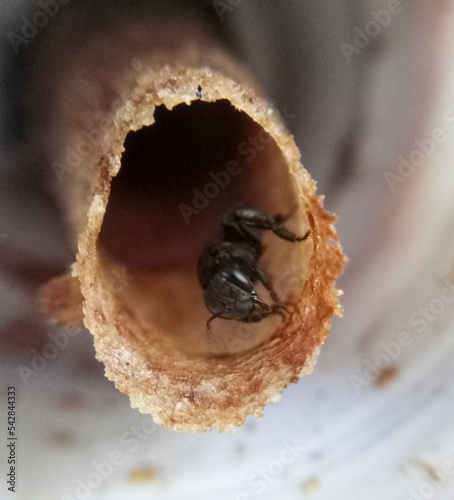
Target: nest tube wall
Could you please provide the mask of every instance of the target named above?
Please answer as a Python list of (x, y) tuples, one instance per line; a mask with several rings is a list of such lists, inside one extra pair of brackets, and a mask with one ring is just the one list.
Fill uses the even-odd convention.
[[(247, 415), (262, 415), (265, 404), (276, 401), (284, 388), (312, 370), (318, 351), (329, 330), (331, 315), (340, 313), (334, 282), (345, 264), (333, 225), (335, 218), (324, 211), (309, 174), (301, 167), (298, 149), (276, 112), (248, 73), (215, 45), (205, 33), (187, 29), (172, 42), (161, 24), (154, 32), (154, 44), (139, 44), (137, 37), (128, 38), (119, 50), (98, 39), (88, 53), (81, 50), (71, 66), (61, 75), (53, 92), (57, 102), (47, 132), (51, 138), (51, 165), (59, 180), (53, 184), (79, 248), (71, 279), (80, 287), (85, 325), (94, 337), (97, 358), (104, 363), (107, 377), (115, 382), (116, 387), (130, 396), (132, 406), (152, 415), (160, 425), (178, 431), (202, 432), (214, 428), (227, 432), (244, 423)], [(270, 214), (291, 214), (288, 227), (299, 235), (311, 230), (310, 239), (299, 244), (282, 241), (272, 235), (266, 235), (262, 266), (271, 275), (282, 301), (291, 305), (291, 312), (283, 319), (277, 316), (249, 326), (235, 321), (215, 320), (212, 336), (206, 330), (207, 312), (196, 271), (197, 260), (203, 248), (215, 239), (223, 213), (240, 203), (257, 206)]]

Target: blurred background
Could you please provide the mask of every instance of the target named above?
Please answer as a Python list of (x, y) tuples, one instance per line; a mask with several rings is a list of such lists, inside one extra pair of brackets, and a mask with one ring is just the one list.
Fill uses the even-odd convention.
[[(262, 2), (250, 0), (140, 2), (26, 1), (3, 0), (0, 6), (1, 89), (0, 112), (0, 353), (1, 357), (0, 412), (0, 498), (34, 499), (164, 499), (332, 499), (452, 499), (454, 492), (454, 314), (454, 3), (450, 1), (301, 1)], [(303, 164), (318, 183), (318, 193), (326, 196), (325, 207), (339, 216), (337, 227), (349, 263), (338, 285), (343, 291), (344, 319), (336, 318), (313, 374), (285, 390), (279, 403), (267, 406), (263, 419), (250, 418), (235, 434), (178, 434), (156, 427), (149, 416), (139, 414), (103, 375), (103, 366), (95, 360), (92, 337), (85, 329), (72, 334), (49, 324), (39, 310), (36, 289), (48, 279), (65, 271), (74, 258), (61, 214), (48, 186), (50, 175), (38, 162), (29, 135), (30, 115), (51, 104), (35, 89), (34, 69), (40, 62), (39, 50), (50, 30), (64, 37), (88, 23), (102, 31), (106, 17), (124, 17), (164, 6), (176, 14), (190, 12), (213, 29), (220, 41), (256, 76), (278, 109), (300, 148)], [(17, 441), (16, 494), (8, 492), (7, 397), (10, 386), (16, 387)]]

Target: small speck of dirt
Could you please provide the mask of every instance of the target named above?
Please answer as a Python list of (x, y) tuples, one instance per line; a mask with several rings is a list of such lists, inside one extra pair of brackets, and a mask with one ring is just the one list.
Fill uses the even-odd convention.
[(235, 451), (236, 455), (240, 456), (244, 455), (246, 449), (245, 448), (244, 444), (238, 442), (235, 446)]
[(152, 482), (156, 479), (157, 475), (156, 470), (150, 467), (139, 467), (141, 468), (136, 468), (130, 471), (129, 476), (129, 481), (135, 483), (148, 483)]
[(390, 384), (396, 377), (398, 373), (398, 371), (397, 367), (393, 366), (388, 366), (380, 371), (376, 378), (375, 383), (376, 387), (384, 387)]
[(318, 478), (314, 477), (307, 480), (301, 484), (301, 490), (303, 494), (303, 495), (308, 496), (317, 492), (320, 486), (320, 482)]
[(443, 481), (443, 474), (439, 472), (437, 472), (436, 468), (431, 465), (419, 460), (418, 460), (414, 463), (423, 470), (427, 478), (434, 483), (442, 483)]
[(57, 403), (59, 409), (66, 411), (77, 411), (82, 409), (83, 406), (82, 397), (76, 394), (66, 393), (59, 396)]
[(76, 441), (74, 434), (69, 431), (54, 431), (49, 433), (47, 437), (49, 444), (55, 447), (60, 448), (68, 448), (74, 445)]

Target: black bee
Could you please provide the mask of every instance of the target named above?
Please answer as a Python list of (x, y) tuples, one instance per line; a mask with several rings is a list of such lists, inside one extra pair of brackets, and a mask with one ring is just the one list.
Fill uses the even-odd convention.
[[(235, 209), (224, 216), (222, 222), (222, 233), (219, 241), (205, 248), (198, 262), (198, 274), (201, 285), (204, 291), (205, 304), (212, 315), (207, 322), (208, 329), (210, 322), (216, 318), (230, 319), (249, 323), (258, 322), (272, 314), (282, 314), (283, 306), (279, 302), (271, 280), (270, 276), (258, 267), (258, 262), (263, 252), (262, 237), (263, 230), (269, 230), (281, 238), (290, 242), (299, 242), (308, 239), (310, 230), (303, 236), (298, 236), (288, 230), (283, 224), (288, 217), (280, 215), (270, 216), (255, 208), (246, 207)], [(274, 304), (269, 305), (261, 300), (256, 291), (255, 286), (256, 282), (261, 282), (269, 291)]]

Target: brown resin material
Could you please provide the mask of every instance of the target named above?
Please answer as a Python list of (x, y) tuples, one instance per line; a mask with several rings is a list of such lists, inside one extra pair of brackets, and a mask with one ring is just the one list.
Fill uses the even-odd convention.
[[(106, 376), (130, 398), (132, 406), (152, 415), (161, 426), (178, 431), (203, 432), (213, 428), (227, 432), (243, 424), (248, 415), (262, 416), (265, 404), (277, 400), (284, 388), (312, 370), (319, 351), (329, 331), (332, 315), (341, 313), (334, 281), (342, 272), (345, 261), (333, 225), (335, 217), (327, 213), (315, 193), (315, 184), (300, 163), (300, 153), (278, 114), (249, 75), (203, 36), (187, 34), (188, 43), (170, 42), (161, 24), (153, 44), (139, 46), (135, 38), (123, 37), (121, 48), (100, 42), (80, 51), (54, 90), (57, 104), (45, 132), (52, 137), (51, 164), (61, 182), (54, 183), (79, 250), (70, 276), (49, 283), (44, 292), (46, 311), (57, 320), (71, 328), (79, 317), (78, 286), (82, 294), (84, 323), (94, 337), (97, 358), (104, 363)], [(215, 319), (211, 334), (206, 330), (207, 311), (196, 272), (197, 260), (203, 248), (215, 240), (223, 213), (240, 202), (256, 206), (271, 214), (291, 214), (287, 226), (301, 236), (310, 228), (310, 237), (302, 243), (289, 243), (267, 233), (261, 267), (271, 275), (279, 297), (289, 311), (285, 318), (271, 316), (256, 324)], [(66, 289), (73, 299), (57, 300)], [(203, 204), (194, 203), (203, 192)]]

